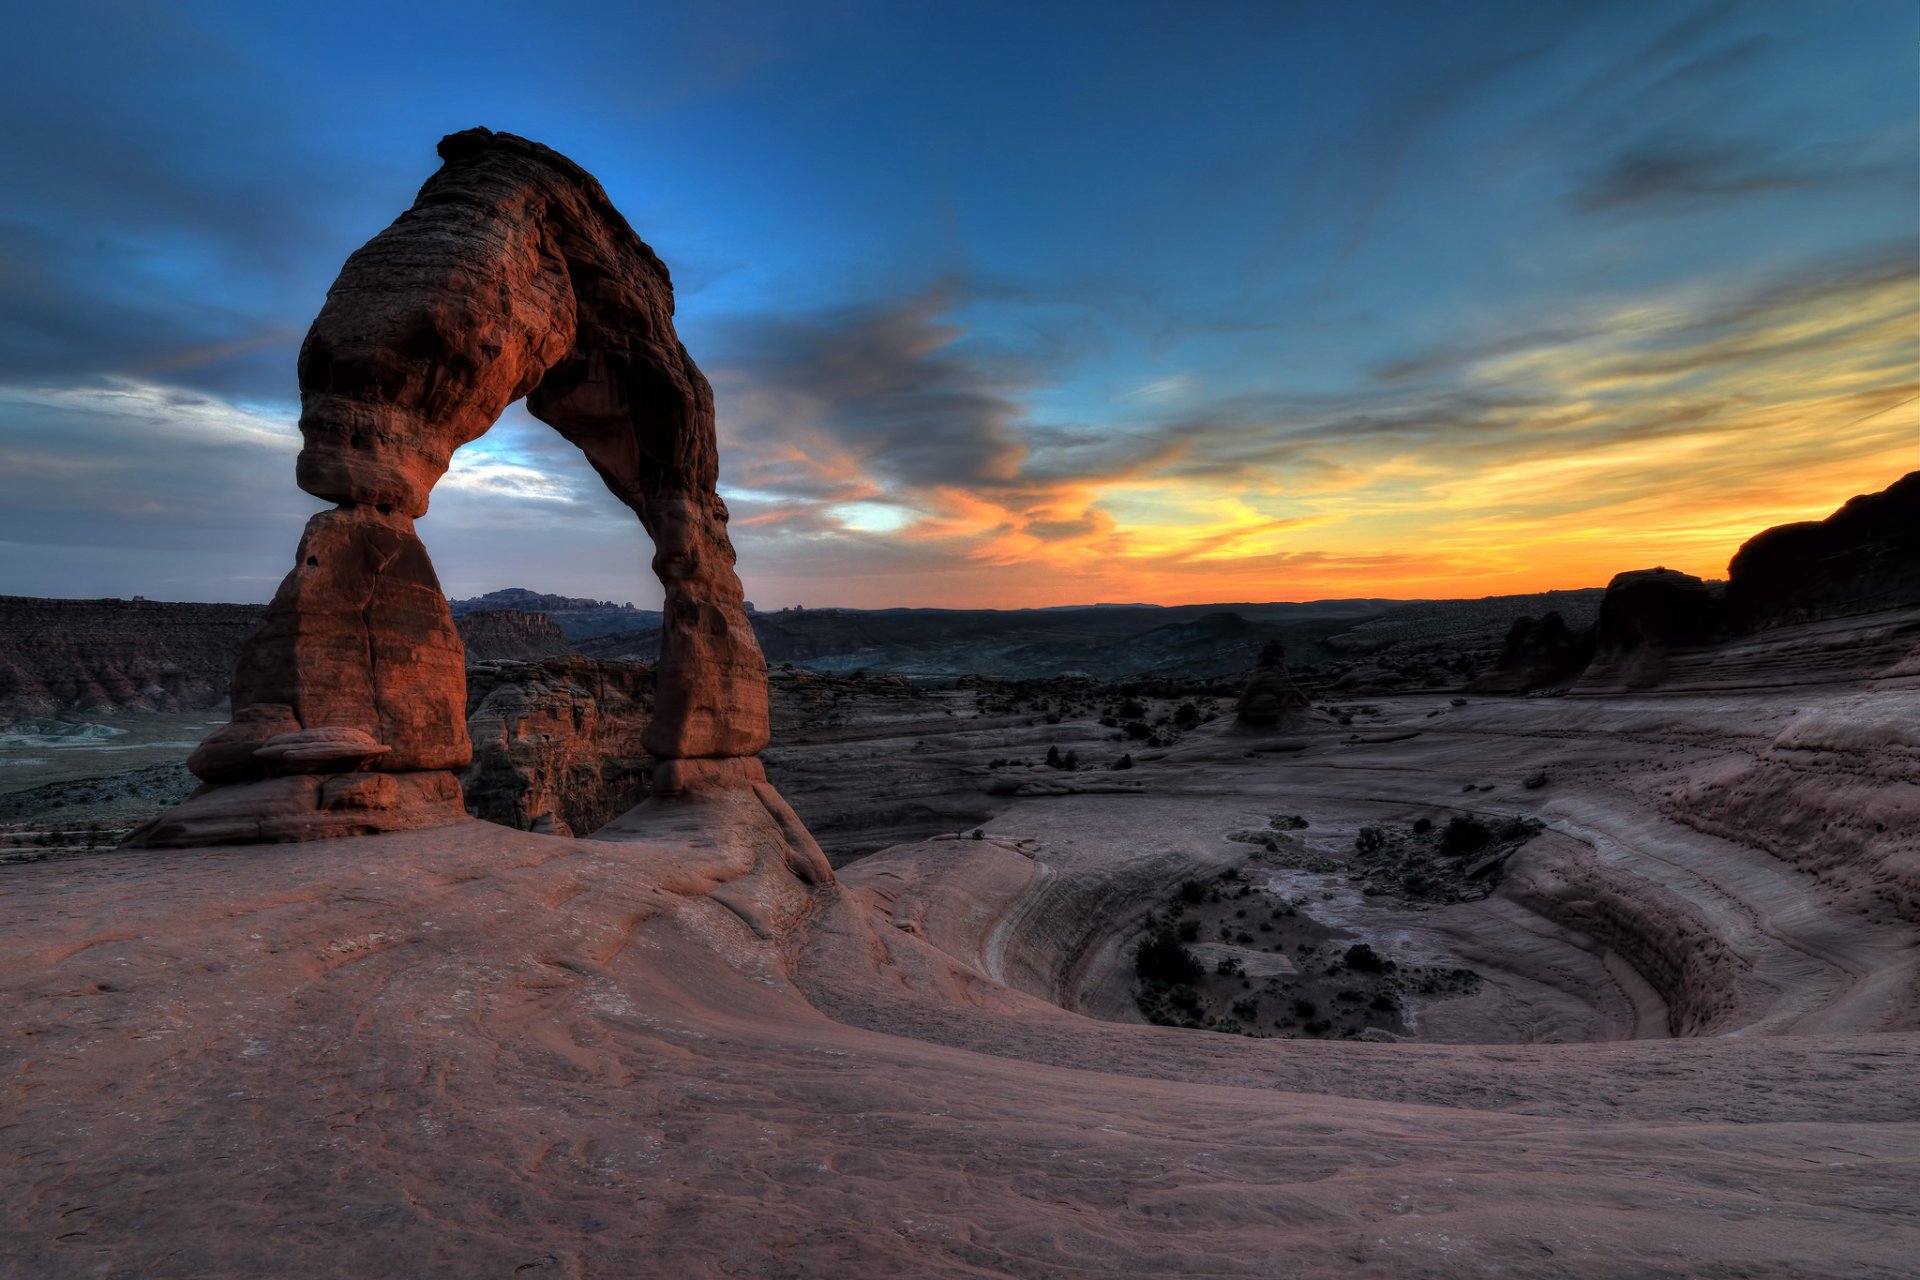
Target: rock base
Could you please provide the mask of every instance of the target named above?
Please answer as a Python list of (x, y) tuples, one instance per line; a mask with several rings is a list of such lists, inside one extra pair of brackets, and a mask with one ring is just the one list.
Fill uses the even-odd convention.
[(230, 785), (205, 787), (182, 804), (131, 833), (123, 845), (138, 848), (181, 848), (231, 844), (282, 843), (420, 829), (471, 820), (465, 811), (458, 781), (449, 771), (401, 773), (298, 774)]

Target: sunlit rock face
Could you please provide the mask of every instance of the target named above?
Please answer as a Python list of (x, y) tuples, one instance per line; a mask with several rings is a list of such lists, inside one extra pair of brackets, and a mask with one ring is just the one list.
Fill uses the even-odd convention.
[[(337, 505), (310, 521), (290, 572), (242, 656), (233, 684), (234, 724), (219, 731), (218, 772), (200, 776), (223, 794), (203, 793), (133, 838), (147, 844), (183, 845), (222, 840), (287, 840), (398, 829), (458, 819), (463, 813), (453, 772), (469, 764), (463, 649), (425, 548), (412, 530), (457, 448), (481, 436), (516, 398), (580, 448), (610, 489), (633, 510), (654, 544), (653, 566), (665, 589), (662, 648), (645, 748), (654, 758), (691, 762), (659, 776), (746, 777), (752, 769), (691, 764), (753, 757), (769, 740), (765, 665), (749, 624), (719, 495), (712, 390), (675, 335), (669, 272), (613, 207), (598, 182), (562, 155), (522, 138), (475, 128), (441, 141), (442, 168), (423, 186), (412, 208), (347, 260), (301, 350), (301, 489)], [(338, 772), (419, 775), (407, 787), (293, 788), (273, 737), (316, 728), (356, 729), (383, 750), (338, 762)], [(258, 794), (259, 822), (249, 822), (249, 794)], [(217, 807), (217, 825), (196, 821)]]

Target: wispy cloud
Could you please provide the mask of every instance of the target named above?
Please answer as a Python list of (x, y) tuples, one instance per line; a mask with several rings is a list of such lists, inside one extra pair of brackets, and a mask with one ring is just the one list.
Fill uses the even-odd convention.
[(852, 546), (875, 538), (922, 554), (945, 575), (965, 564), (996, 568), (1008, 593), (1073, 590), (1109, 598), (1154, 590), (1162, 598), (1215, 598), (1229, 584), (1254, 595), (1341, 591), (1368, 574), (1374, 589), (1414, 594), (1598, 582), (1642, 557), (1713, 571), (1744, 535), (1786, 515), (1819, 514), (1850, 486), (1892, 480), (1910, 460), (1916, 419), (1901, 404), (1920, 390), (1913, 244), (1904, 243), (1755, 281), (1704, 280), (1569, 301), (1557, 328), (1516, 317), (1514, 329), (1389, 360), (1374, 384), (1339, 393), (1249, 392), (1176, 411), (1153, 395), (1127, 398), (1138, 411), (1122, 429), (1039, 425), (1023, 407), (1020, 379), (969, 353), (963, 334), (932, 305), (933, 291), (802, 328), (789, 319), (774, 361), (729, 364), (733, 402), (762, 410), (729, 430), (732, 472), (759, 492), (735, 523), (755, 558), (777, 553), (780, 539), (828, 540), (836, 563), (857, 562)]

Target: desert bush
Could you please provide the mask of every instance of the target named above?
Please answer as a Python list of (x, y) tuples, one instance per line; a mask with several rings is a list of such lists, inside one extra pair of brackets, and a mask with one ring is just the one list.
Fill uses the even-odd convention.
[(1385, 972), (1388, 962), (1367, 943), (1358, 943), (1349, 947), (1343, 957), (1345, 965), (1356, 972), (1376, 974)]
[(1199, 963), (1182, 942), (1176, 930), (1161, 928), (1151, 933), (1140, 944), (1135, 953), (1135, 973), (1144, 981), (1172, 986), (1191, 983), (1201, 977), (1204, 971)]
[(1451, 856), (1468, 854), (1482, 848), (1494, 839), (1494, 833), (1477, 819), (1469, 815), (1456, 815), (1442, 833), (1440, 848), (1442, 853)]

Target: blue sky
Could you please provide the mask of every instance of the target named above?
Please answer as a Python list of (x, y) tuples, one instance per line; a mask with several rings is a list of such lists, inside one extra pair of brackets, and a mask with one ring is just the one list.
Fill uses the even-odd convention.
[[(715, 383), (741, 573), (757, 603), (971, 605), (1461, 595), (1589, 584), (1656, 561), (1712, 575), (1746, 534), (1885, 485), (1920, 458), (1920, 276), (1916, 275), (1920, 10), (1857, 0), (1843, 4), (575, 5), (551, 14), (523, 5), (19, 5), (1, 19), (0, 358), (0, 592), (251, 600), (269, 596), (315, 503), (293, 487), (294, 352), (341, 261), (410, 203), (442, 134), (479, 123), (545, 141), (590, 169), (675, 273), (681, 336)], [(639, 602), (655, 598), (644, 537), (566, 443), (516, 410), (459, 456), (420, 529), (453, 596), (514, 584)]]

